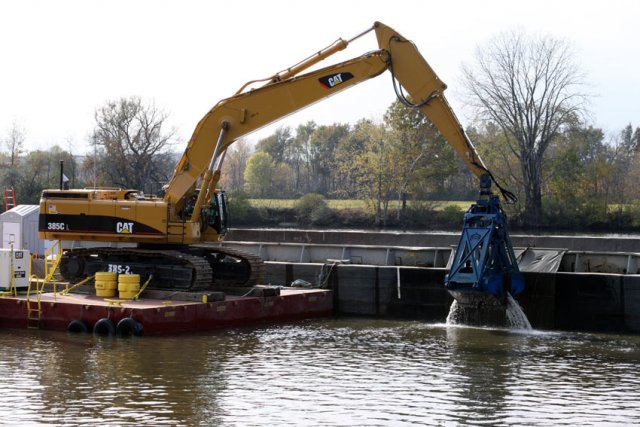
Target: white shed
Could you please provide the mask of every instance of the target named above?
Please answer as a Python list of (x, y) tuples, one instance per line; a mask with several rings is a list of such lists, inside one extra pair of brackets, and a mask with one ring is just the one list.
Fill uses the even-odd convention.
[(2, 248), (10, 249), (12, 242), (14, 250), (23, 249), (27, 249), (33, 254), (44, 255), (45, 251), (45, 242), (38, 239), (38, 229), (39, 209), (39, 205), (19, 205), (0, 215), (0, 231), (2, 235)]

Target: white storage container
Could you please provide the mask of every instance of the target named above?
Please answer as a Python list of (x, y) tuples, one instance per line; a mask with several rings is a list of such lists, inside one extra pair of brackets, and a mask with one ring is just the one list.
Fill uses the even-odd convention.
[(38, 233), (39, 209), (39, 205), (19, 205), (8, 211), (0, 214), (0, 229), (2, 237), (2, 243), (0, 247), (7, 249), (12, 247), (17, 250), (25, 249), (30, 251), (30, 253), (43, 256), (45, 252), (45, 241), (39, 240)]
[(13, 277), (15, 280), (15, 287), (18, 289), (25, 289), (28, 287), (28, 283), (30, 272), (30, 252), (27, 250), (15, 250), (0, 248), (0, 290), (8, 290), (12, 287), (11, 278), (11, 272), (13, 267)]

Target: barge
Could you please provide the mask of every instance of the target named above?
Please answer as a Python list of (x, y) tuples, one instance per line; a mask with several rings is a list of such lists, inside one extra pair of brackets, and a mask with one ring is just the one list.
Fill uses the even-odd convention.
[(238, 296), (217, 292), (205, 294), (195, 301), (168, 299), (161, 295), (132, 300), (102, 298), (90, 293), (42, 292), (37, 300), (25, 294), (11, 295), (0, 298), (0, 328), (35, 328), (39, 329), (78, 332), (92, 332), (99, 335), (157, 335), (195, 332), (242, 325), (331, 316), (333, 299), (331, 290), (292, 288), (261, 288), (257, 287), (247, 294)]
[(333, 312), (333, 291), (323, 288), (261, 285), (249, 286), (225, 286), (221, 284), (206, 290), (180, 290), (162, 286), (146, 288), (154, 277), (149, 276), (141, 287), (140, 275), (110, 272), (98, 272), (74, 284), (59, 280), (58, 265), (62, 249), (58, 245), (51, 248), (43, 259), (32, 259), (28, 250), (0, 249), (0, 328), (27, 328), (124, 336), (135, 335), (157, 335), (196, 332), (236, 326), (331, 316)]

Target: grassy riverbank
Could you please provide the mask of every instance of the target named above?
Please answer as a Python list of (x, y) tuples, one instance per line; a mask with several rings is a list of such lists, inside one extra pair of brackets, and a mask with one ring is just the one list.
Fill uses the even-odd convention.
[[(298, 199), (248, 199), (251, 206), (257, 208), (290, 209), (294, 208)], [(350, 199), (326, 199), (327, 206), (332, 209), (368, 209), (367, 203), (364, 200)], [(473, 202), (471, 201), (429, 201), (427, 202), (419, 202), (422, 204), (428, 203), (434, 210), (439, 211), (443, 210), (448, 206), (455, 206), (465, 211)], [(394, 200), (389, 203), (389, 209), (396, 210), (401, 207), (397, 200)], [(407, 201), (407, 206), (411, 207), (416, 205), (411, 201)]]
[[(377, 211), (364, 200), (348, 199), (324, 199), (320, 196), (295, 199), (251, 199), (230, 195), (229, 200), (230, 222), (232, 226), (282, 227), (342, 228), (422, 230), (461, 230), (464, 213), (474, 202), (470, 201), (407, 201), (405, 207), (397, 200), (390, 201), (385, 212), (382, 208)], [(524, 222), (523, 204), (503, 205), (509, 220), (509, 227), (513, 230), (522, 230), (548, 232), (563, 231), (636, 233), (640, 231), (640, 206), (631, 205), (601, 213), (591, 206), (578, 207), (550, 205), (546, 208), (542, 224), (534, 228)]]

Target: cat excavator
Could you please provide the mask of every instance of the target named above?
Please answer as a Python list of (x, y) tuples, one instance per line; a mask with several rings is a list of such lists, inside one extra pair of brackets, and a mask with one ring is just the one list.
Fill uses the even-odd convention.
[[(340, 39), (302, 61), (265, 79), (247, 82), (232, 96), (218, 102), (198, 123), (162, 195), (145, 195), (139, 190), (115, 188), (49, 189), (42, 192), (39, 216), (39, 235), (41, 239), (91, 242), (93, 247), (65, 249), (60, 266), (61, 275), (72, 283), (100, 271), (140, 274), (143, 278), (153, 275), (153, 285), (163, 289), (202, 290), (220, 286), (239, 285), (247, 286), (261, 282), (263, 263), (258, 257), (207, 244), (221, 239), (226, 232), (227, 212), (224, 192), (217, 189), (221, 167), (228, 147), (240, 138), (294, 112), (388, 71), (398, 98), (406, 105), (421, 110), (438, 129), (470, 170), (479, 177), (484, 176), (480, 217), (499, 206), (498, 196), (491, 195), (487, 187), (494, 180), (444, 97), (445, 85), (434, 72), (413, 43), (386, 25), (376, 21), (372, 27), (348, 40)], [(371, 31), (375, 32), (379, 49), (343, 62), (302, 73)], [(467, 283), (470, 276), (459, 278), (454, 274), (446, 285), (451, 291), (465, 289), (484, 291), (476, 284)], [(461, 274), (474, 268), (476, 256), (471, 242), (459, 261)], [(499, 253), (507, 262), (514, 257), (510, 247)], [(504, 263), (493, 263), (489, 268), (505, 270)], [(476, 227), (484, 221), (478, 218), (472, 225)], [(506, 198), (511, 194), (498, 186)], [(137, 245), (123, 247), (122, 243)]]

